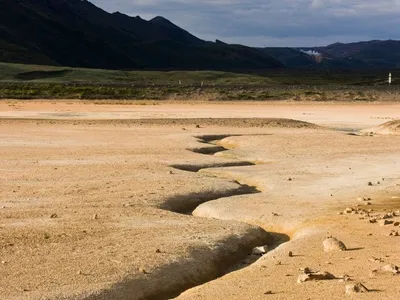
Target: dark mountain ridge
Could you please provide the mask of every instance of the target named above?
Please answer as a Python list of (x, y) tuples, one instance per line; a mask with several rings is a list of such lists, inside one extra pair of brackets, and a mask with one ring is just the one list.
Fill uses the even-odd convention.
[(149, 21), (144, 20), (139, 17), (131, 17), (117, 12), (112, 14), (108, 13), (85, 0), (0, 0), (0, 61), (7, 62), (60, 65), (82, 67), (117, 69), (223, 69), (246, 68), (271, 68), (282, 67), (281, 63), (262, 51), (249, 47), (230, 45), (222, 45), (201, 40), (175, 25), (161, 16)]
[(324, 47), (300, 48), (254, 48), (238, 45), (231, 45), (220, 41), (210, 42), (200, 39), (161, 16), (156, 17), (148, 21), (138, 17), (131, 17), (119, 12), (109, 13), (99, 8), (87, 0), (0, 0), (0, 61), (20, 63), (58, 65), (76, 67), (115, 69), (133, 69), (238, 70), (284, 68), (351, 69), (371, 69), (376, 68), (387, 69), (400, 67), (400, 41), (375, 41), (345, 44), (337, 43)]

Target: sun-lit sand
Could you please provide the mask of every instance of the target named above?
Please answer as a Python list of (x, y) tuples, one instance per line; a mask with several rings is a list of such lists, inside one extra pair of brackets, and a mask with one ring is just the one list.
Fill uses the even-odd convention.
[[(400, 266), (400, 222), (400, 136), (398, 132), (400, 104), (290, 103), (159, 103), (143, 102), (139, 105), (90, 104), (78, 101), (5, 101), (0, 101), (0, 179), (0, 299), (197, 299), (345, 299), (345, 285), (360, 282), (371, 291), (354, 296), (358, 299), (397, 299), (400, 292), (400, 276), (383, 270), (389, 264)], [(332, 273), (337, 279), (296, 283), (304, 268)], [(346, 245), (347, 251), (325, 252), (322, 243), (327, 236), (334, 236)], [(251, 255), (253, 247), (268, 245), (269, 251), (263, 257)]]

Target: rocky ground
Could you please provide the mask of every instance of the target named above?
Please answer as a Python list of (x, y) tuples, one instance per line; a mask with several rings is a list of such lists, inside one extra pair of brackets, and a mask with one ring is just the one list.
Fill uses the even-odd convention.
[[(0, 103), (1, 186), (0, 191), (0, 292), (2, 299), (168, 299), (180, 295), (180, 299), (342, 299), (348, 294), (364, 291), (355, 297), (365, 299), (397, 299), (400, 287), (396, 266), (400, 266), (400, 179), (399, 175), (400, 143), (396, 121), (384, 126), (377, 125), (400, 118), (400, 106), (396, 104), (300, 104), (290, 103), (268, 104), (256, 103), (208, 104), (204, 103), (148, 105), (95, 105), (78, 102), (25, 102), (5, 101)], [(253, 248), (266, 245), (253, 253)], [(341, 243), (326, 237), (336, 237)]]

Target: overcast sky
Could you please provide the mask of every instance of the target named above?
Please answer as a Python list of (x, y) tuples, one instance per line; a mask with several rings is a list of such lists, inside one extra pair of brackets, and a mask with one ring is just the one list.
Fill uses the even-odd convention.
[(110, 12), (118, 11), (133, 16), (140, 16), (145, 19), (150, 19), (155, 16), (162, 16), (199, 37), (208, 40), (218, 39), (230, 43), (238, 43), (253, 46), (284, 46), (301, 47), (322, 46), (337, 42), (347, 42), (376, 39), (400, 39), (400, 0), (200, 0), (90, 0), (96, 5)]

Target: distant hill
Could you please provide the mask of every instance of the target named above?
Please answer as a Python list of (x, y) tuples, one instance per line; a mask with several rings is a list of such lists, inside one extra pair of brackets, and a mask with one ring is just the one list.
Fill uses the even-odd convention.
[[(281, 62), (287, 67), (292, 68), (310, 68), (333, 69), (387, 69), (400, 68), (400, 41), (395, 41), (391, 40), (385, 41), (379, 41), (375, 40), (366, 42), (350, 43), (346, 44), (342, 43), (337, 43), (323, 47), (301, 48), (264, 48), (263, 50)], [(307, 54), (308, 52), (312, 54)]]
[(131, 17), (118, 12), (111, 14), (102, 10), (86, 0), (0, 0), (0, 61), (7, 62), (115, 69), (241, 69), (245, 68), (254, 69), (273, 68), (282, 67), (282, 64), (264, 52), (258, 49), (242, 46), (208, 42), (201, 40), (162, 17), (157, 17), (149, 21), (144, 20), (139, 17)]

